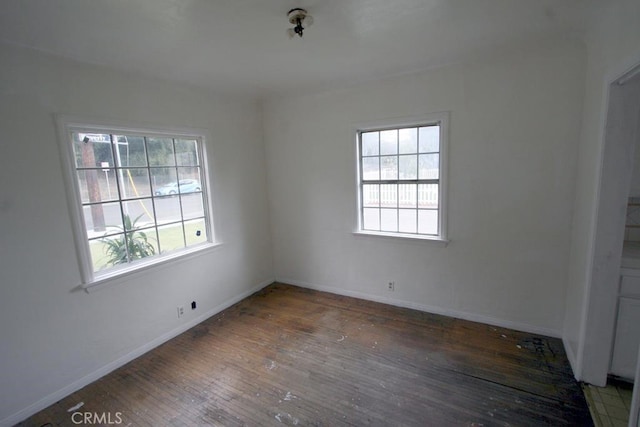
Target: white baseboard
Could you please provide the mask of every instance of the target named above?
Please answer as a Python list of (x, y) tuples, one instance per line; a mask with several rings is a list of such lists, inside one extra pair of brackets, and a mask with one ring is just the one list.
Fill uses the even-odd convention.
[(203, 314), (162, 335), (148, 343), (141, 346), (93, 372), (79, 379), (57, 391), (50, 394), (0, 421), (0, 426), (5, 427), (12, 426), (26, 419), (36, 413), (59, 401), (67, 396), (104, 376), (118, 368), (135, 359), (218, 313), (274, 282), (274, 279), (269, 279), (238, 295), (222, 303)]
[(576, 381), (581, 381), (581, 376), (577, 374), (579, 371), (577, 364), (578, 362), (575, 354), (572, 347), (567, 339), (563, 335), (562, 339), (563, 345), (573, 373)]
[(358, 291), (352, 291), (334, 287), (319, 285), (288, 278), (276, 278), (276, 282), (284, 283), (321, 291), (387, 304), (400, 307), (413, 309), (434, 314), (442, 315), (485, 324), (556, 338), (561, 338), (562, 334), (558, 330), (540, 327), (534, 325), (506, 320), (478, 314), (460, 311), (403, 300), (385, 297)]

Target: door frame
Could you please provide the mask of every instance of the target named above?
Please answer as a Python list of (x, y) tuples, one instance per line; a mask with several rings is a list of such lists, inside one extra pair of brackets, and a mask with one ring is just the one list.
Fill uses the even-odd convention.
[(634, 152), (637, 140), (640, 136), (640, 60), (636, 59), (633, 66), (628, 66), (621, 72), (606, 80), (604, 101), (606, 106), (602, 133), (603, 137), (598, 194), (596, 200), (596, 211), (588, 282), (578, 358), (578, 370), (577, 377), (589, 383), (600, 386), (606, 385), (615, 330), (620, 268), (626, 211), (634, 163)]

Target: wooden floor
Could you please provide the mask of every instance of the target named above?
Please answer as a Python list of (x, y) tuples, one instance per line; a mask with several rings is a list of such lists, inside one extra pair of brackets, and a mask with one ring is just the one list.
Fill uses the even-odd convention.
[(273, 284), (28, 419), (22, 425), (75, 426), (68, 409), (81, 402), (85, 404), (77, 411), (111, 415), (112, 423), (121, 419), (123, 426), (282, 425), (389, 425), (425, 426), (554, 425), (593, 426), (581, 388), (574, 380), (560, 340), (281, 284)]

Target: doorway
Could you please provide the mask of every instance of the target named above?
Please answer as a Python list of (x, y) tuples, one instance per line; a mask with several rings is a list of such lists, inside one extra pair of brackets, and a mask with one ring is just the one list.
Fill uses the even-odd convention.
[[(591, 280), (582, 352), (582, 380), (598, 386), (605, 386), (609, 372), (616, 327), (620, 294), (621, 266), (628, 202), (632, 185), (635, 152), (640, 138), (640, 63), (631, 70), (615, 80), (609, 85), (607, 110), (605, 123), (600, 186), (591, 272)], [(636, 390), (640, 380), (636, 377)], [(638, 400), (638, 392), (633, 399)], [(639, 333), (640, 329), (636, 328), (635, 333)]]

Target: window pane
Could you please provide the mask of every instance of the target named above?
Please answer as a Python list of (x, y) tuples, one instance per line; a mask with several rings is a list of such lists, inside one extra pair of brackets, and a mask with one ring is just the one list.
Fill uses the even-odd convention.
[[(155, 220), (153, 207), (151, 199), (141, 199), (122, 202), (122, 207), (125, 217), (125, 227), (126, 231), (133, 229), (138, 229), (156, 225), (155, 224)], [(127, 224), (127, 217), (129, 222)]]
[(410, 128), (406, 129), (399, 129), (399, 153), (404, 154), (417, 153), (417, 128)]
[(198, 154), (197, 144), (195, 140), (190, 140), (178, 139), (175, 141), (176, 161), (178, 166), (195, 166), (199, 165), (199, 161)]
[(398, 199), (398, 184), (386, 184), (380, 186), (380, 203), (381, 207), (393, 207), (393, 208), (397, 207)]
[(121, 167), (133, 167), (146, 166), (147, 164), (145, 145), (144, 138), (139, 136), (132, 136), (114, 135), (114, 141), (116, 144), (116, 149), (118, 164)]
[(399, 223), (398, 228), (399, 232), (410, 233), (417, 233), (417, 211), (412, 209), (399, 209)]
[(165, 196), (175, 194), (178, 192), (177, 183), (177, 173), (175, 167), (167, 167), (165, 168), (154, 168), (150, 169), (152, 186), (153, 186), (153, 191), (155, 196)]
[(362, 142), (362, 156), (371, 156), (379, 154), (379, 132), (367, 132), (361, 134)]
[(187, 245), (187, 247), (202, 243), (204, 243), (208, 240), (206, 228), (205, 223), (203, 219), (196, 220), (190, 221), (185, 222), (185, 230)]
[(418, 233), (423, 234), (438, 235), (438, 210), (418, 210)]
[(185, 241), (183, 229), (183, 225), (181, 222), (160, 226), (158, 228), (159, 242), (162, 253), (170, 252), (179, 249), (183, 249), (185, 246)]
[(419, 184), (418, 191), (418, 204), (419, 208), (426, 208), (437, 209), (439, 204), (439, 184)]
[[(99, 134), (73, 133), (73, 148), (76, 167), (80, 168), (85, 167), (102, 167), (104, 162), (106, 167), (113, 167), (114, 164), (111, 146), (111, 139), (109, 134)], [(85, 137), (88, 142), (84, 142)]]
[(379, 207), (380, 197), (380, 190), (379, 185), (371, 185), (367, 184), (362, 186), (362, 197), (363, 207)]
[(418, 188), (417, 184), (398, 184), (398, 206), (404, 208), (417, 208), (417, 196)]
[(204, 216), (204, 207), (201, 193), (189, 193), (191, 194), (186, 194), (181, 197), (181, 201), (183, 214), (183, 219), (192, 219), (202, 217)]
[(419, 153), (434, 152), (439, 152), (439, 140), (440, 128), (437, 124), (432, 126), (424, 127), (419, 128)]
[(387, 131), (380, 131), (380, 154), (383, 155), (398, 154), (398, 130), (389, 130)]
[(398, 209), (381, 209), (381, 213), (380, 228), (381, 231), (396, 232), (398, 231)]
[(193, 167), (177, 167), (179, 179), (181, 180), (188, 179), (199, 180), (200, 178), (200, 167), (196, 166), (191, 166)]
[(150, 166), (171, 166), (175, 165), (175, 160), (173, 146), (173, 138), (147, 138), (147, 146)]
[(122, 218), (119, 203), (106, 203), (96, 204), (89, 206), (83, 206), (83, 215), (85, 223), (85, 229), (89, 238), (101, 237), (106, 233), (113, 234), (118, 232), (122, 232)]
[(417, 167), (417, 155), (400, 155), (399, 158), (399, 179), (417, 179), (418, 174)]
[(128, 199), (142, 197), (146, 197), (151, 195), (151, 190), (149, 180), (148, 169), (145, 168), (126, 169), (122, 169), (118, 171), (118, 175), (120, 183), (120, 199)]
[(173, 196), (171, 197), (163, 197), (154, 199), (156, 215), (158, 224), (165, 224), (171, 222), (180, 221), (182, 220), (181, 213), (181, 208), (180, 201), (178, 197)]
[(200, 192), (202, 189), (202, 185), (200, 181), (200, 168), (196, 167), (182, 167), (178, 168), (179, 186), (179, 193), (186, 194), (196, 192)]
[(385, 156), (380, 158), (381, 164), (381, 179), (385, 180), (388, 179), (398, 179), (398, 156)]
[(125, 247), (124, 233), (89, 241), (92, 263), (95, 271), (103, 270), (119, 264), (123, 264), (128, 262), (127, 253)]
[(374, 208), (363, 208), (363, 229), (367, 230), (378, 231), (380, 230), (380, 209)]
[(419, 157), (419, 172), (418, 179), (438, 179), (439, 175), (439, 154), (420, 154)]
[(156, 237), (155, 228), (139, 230), (130, 233), (126, 233), (127, 249), (130, 261), (134, 261), (149, 257), (158, 253), (157, 241)]
[(379, 180), (380, 176), (379, 157), (373, 157), (369, 158), (362, 158), (363, 175), (362, 180)]
[[(109, 261), (110, 259), (107, 254), (107, 252), (109, 245), (105, 242), (105, 238), (99, 238), (97, 239), (90, 239), (89, 242), (90, 254), (94, 271), (99, 271), (112, 266), (112, 265)], [(113, 235), (112, 239), (116, 239), (117, 237)], [(122, 235), (119, 235), (121, 240), (123, 239)]]
[(78, 171), (77, 175), (82, 203), (93, 203), (118, 199), (117, 188), (115, 178), (115, 171), (112, 169), (94, 169), (90, 170), (82, 170)]

